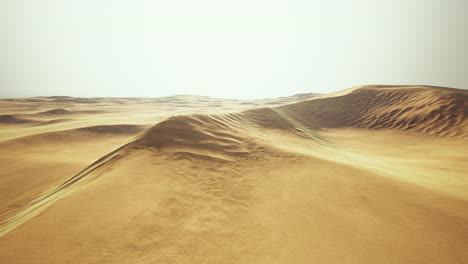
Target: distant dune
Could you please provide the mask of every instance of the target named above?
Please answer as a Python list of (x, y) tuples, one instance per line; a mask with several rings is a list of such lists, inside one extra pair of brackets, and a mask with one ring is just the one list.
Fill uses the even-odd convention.
[(59, 109), (53, 109), (42, 112), (39, 114), (55, 114), (60, 115), (69, 114), (70, 112), (65, 109), (57, 108)]
[(14, 115), (0, 115), (0, 123), (7, 124), (16, 124), (31, 123), (35, 121), (31, 120), (30, 120), (18, 117)]
[(53, 122), (58, 116), (67, 115), (66, 121), (40, 126), (27, 126), (12, 122), (0, 124), (0, 161), (3, 166), (0, 180), (0, 258), (10, 263), (468, 263), (468, 143), (468, 91), (443, 87), (370, 85), (352, 88), (327, 95), (307, 94), (281, 98), (244, 101), (185, 95), (157, 98), (90, 98), (52, 97), (0, 100), (0, 114), (14, 120), (28, 117), (35, 122)]

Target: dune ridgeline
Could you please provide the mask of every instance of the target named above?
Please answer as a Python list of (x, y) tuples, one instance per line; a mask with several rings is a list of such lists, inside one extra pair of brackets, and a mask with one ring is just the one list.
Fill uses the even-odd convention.
[(464, 90), (429, 86), (374, 86), (357, 87), (326, 95), (308, 94), (272, 99), (246, 101), (184, 95), (159, 98), (97, 98), (45, 97), (0, 100), (0, 163), (0, 259), (6, 263), (468, 263), (468, 92)]

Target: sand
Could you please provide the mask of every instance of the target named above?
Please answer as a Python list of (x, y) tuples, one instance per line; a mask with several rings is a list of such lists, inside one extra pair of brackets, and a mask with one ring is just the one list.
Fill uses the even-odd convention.
[(47, 97), (0, 100), (0, 110), (0, 259), (6, 263), (468, 263), (468, 132), (468, 93), (464, 90), (424, 86), (374, 86), (357, 87), (326, 95), (307, 94), (281, 98), (246, 101), (182, 95), (162, 98), (93, 98)]

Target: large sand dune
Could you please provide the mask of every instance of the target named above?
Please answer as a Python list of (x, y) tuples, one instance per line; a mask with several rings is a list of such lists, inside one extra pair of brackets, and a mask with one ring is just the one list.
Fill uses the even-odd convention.
[(11, 99), (0, 102), (0, 114), (10, 116), (4, 120), (29, 120), (33, 122), (4, 122), (0, 136), (0, 161), (3, 168), (0, 174), (0, 259), (6, 263), (468, 263), (468, 138), (468, 92), (461, 90), (439, 87), (413, 86), (362, 86), (327, 95), (304, 95), (266, 100), (246, 101), (190, 96), (177, 96), (161, 98), (83, 98), (59, 97)]

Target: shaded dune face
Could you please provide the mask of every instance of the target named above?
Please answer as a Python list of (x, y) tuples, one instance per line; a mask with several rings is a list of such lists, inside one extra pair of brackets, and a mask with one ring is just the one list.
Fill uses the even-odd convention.
[(89, 132), (101, 134), (130, 134), (130, 135), (138, 133), (143, 130), (143, 126), (133, 125), (102, 125), (100, 126), (95, 126), (85, 127), (77, 129), (79, 131)]
[(372, 129), (392, 129), (412, 131), (428, 135), (447, 137), (465, 137), (467, 130), (468, 104), (468, 95), (460, 91), (444, 90), (422, 87), (409, 88), (405, 87), (399, 87), (394, 89), (378, 87), (363, 87), (341, 96), (317, 99), (284, 106), (277, 109), (283, 111), (310, 128), (314, 129), (350, 127)]
[(14, 115), (0, 115), (0, 123), (7, 124), (20, 124), (29, 123), (33, 123), (36, 121), (32, 120), (26, 119), (18, 117)]
[(145, 131), (141, 137), (134, 142), (130, 143), (128, 147), (135, 148), (150, 148), (173, 153), (180, 153), (204, 156), (207, 157), (221, 157), (228, 158), (228, 156), (241, 156), (249, 153), (244, 143), (245, 139), (241, 136), (236, 136), (233, 129), (233, 124), (225, 118), (230, 117), (234, 119), (236, 115), (226, 115), (201, 115), (179, 116), (173, 117), (166, 120)]
[(59, 108), (55, 109), (53, 109), (38, 113), (41, 114), (48, 114), (59, 115), (70, 114), (71, 112), (65, 109)]

